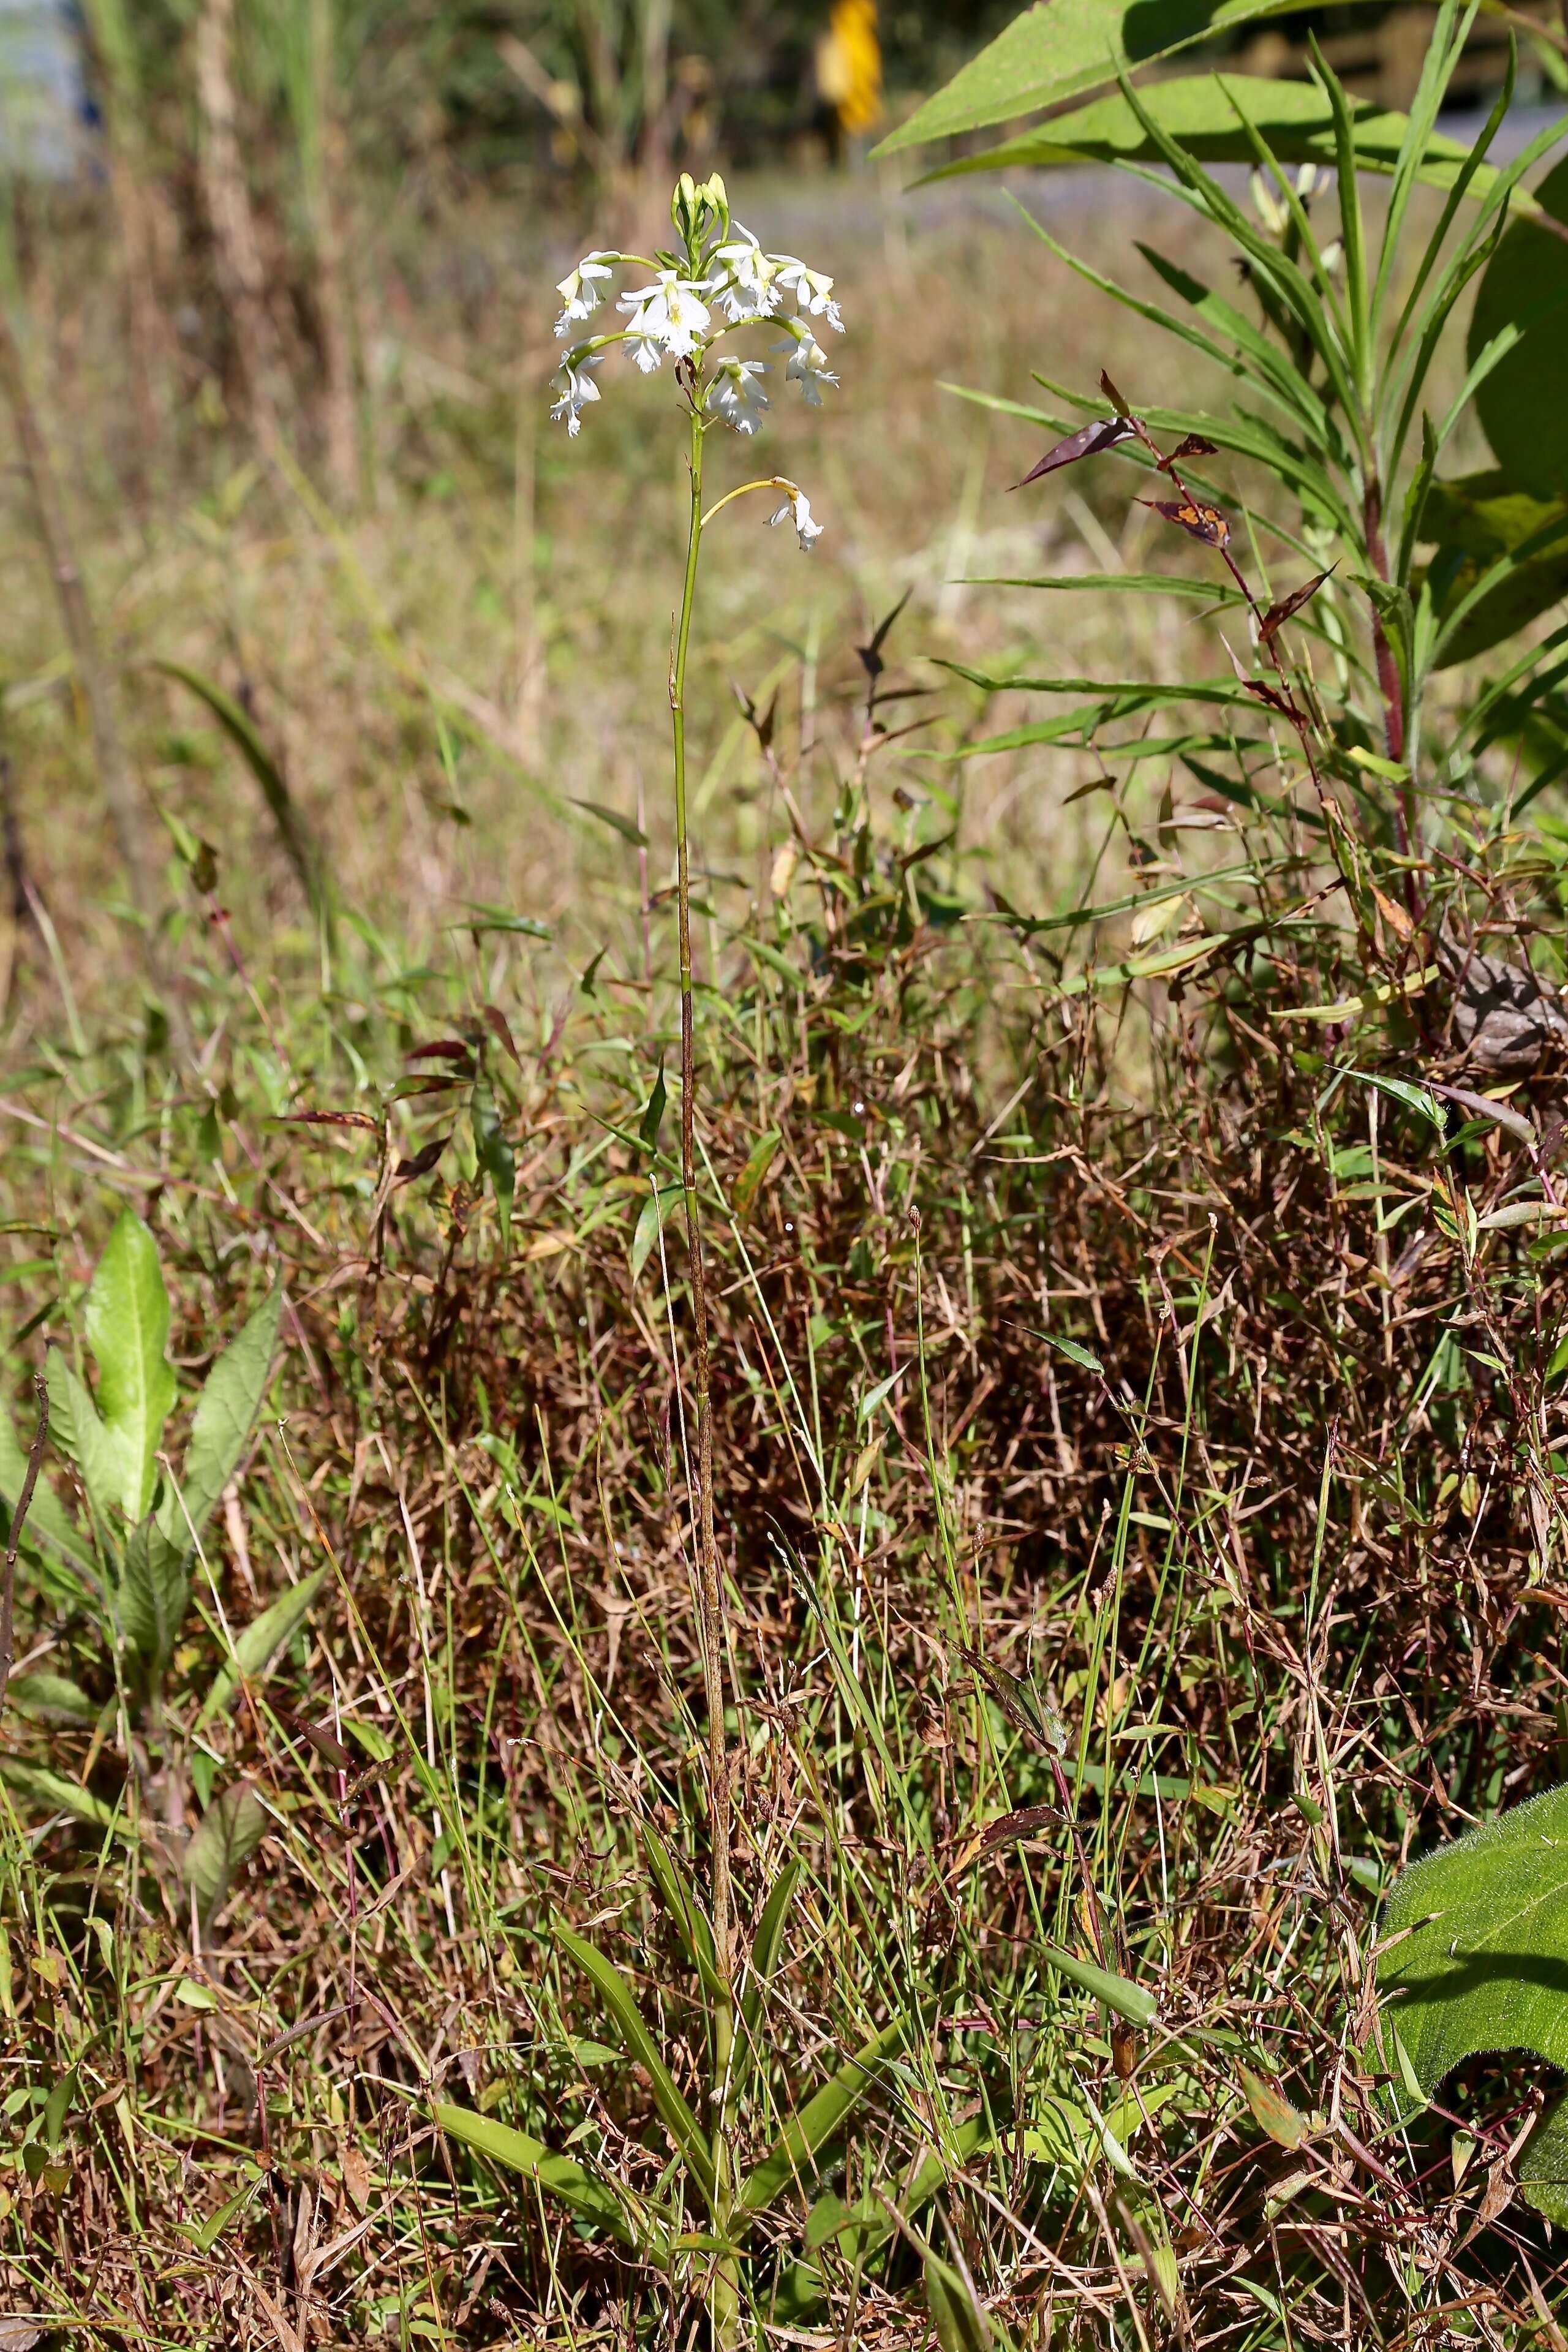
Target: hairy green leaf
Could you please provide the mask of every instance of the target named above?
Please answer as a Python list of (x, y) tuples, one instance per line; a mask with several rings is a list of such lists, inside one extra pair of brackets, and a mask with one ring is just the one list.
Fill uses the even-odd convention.
[(37, 1670), (11, 1679), (6, 1695), (21, 1714), (37, 1722), (89, 1725), (97, 1721), (100, 1709), (73, 1679), (52, 1671)]
[(217, 1674), (197, 1717), (198, 1727), (231, 1704), (243, 1680), (260, 1680), (304, 1622), (329, 1570), (322, 1567), (303, 1579), (247, 1624), (234, 1641), (231, 1659)]
[(110, 1515), (118, 1512), (121, 1486), (121, 1458), (98, 1413), (90, 1393), (58, 1348), (50, 1346), (46, 1358), (46, 1373), (50, 1402), (50, 1438), (79, 1471), (91, 1507), (100, 1518), (111, 1523)]
[(99, 1262), (86, 1303), (86, 1335), (99, 1370), (97, 1412), (113, 1451), (117, 1467), (115, 1500), (132, 1523), (141, 1521), (150, 1507), (155, 1477), (155, 1455), (176, 1393), (174, 1373), (165, 1356), (171, 1309), (153, 1234), (132, 1211), (121, 1212)]
[(257, 1848), (267, 1830), (269, 1816), (251, 1784), (241, 1780), (226, 1789), (208, 1807), (191, 1839), (185, 1853), (184, 1875), (196, 1898), (199, 1917), (205, 1927), (222, 1906), (236, 1876)]
[(1421, 534), (1438, 545), (1425, 576), (1431, 589), (1439, 631), (1436, 666), (1445, 668), (1473, 658), (1516, 633), (1568, 595), (1568, 499), (1536, 498), (1500, 468), (1447, 482), (1433, 481), (1425, 499)]
[(112, 1833), (128, 1842), (133, 1842), (134, 1832), (124, 1815), (74, 1781), (45, 1767), (35, 1766), (12, 1758), (0, 1758), (0, 1774), (8, 1785), (35, 1799), (48, 1810), (67, 1811), (95, 1828)]
[[(91, 1546), (78, 1531), (42, 1470), (35, 1485), (23, 1538), (24, 1544), (33, 1548), (40, 1539), (73, 1567), (91, 1571)], [(10, 1517), (26, 1475), (29, 1451), (22, 1445), (9, 1416), (0, 1411), (0, 1504), (4, 1505), (7, 1536)], [(56, 1438), (51, 1398), (51, 1438)]]
[(187, 1551), (169, 1542), (150, 1515), (133, 1532), (125, 1549), (116, 1597), (118, 1620), (121, 1635), (155, 1679), (162, 1674), (173, 1653), (189, 1602), (190, 1583)]
[[(1451, 2071), (1474, 2054), (1525, 2051), (1559, 2069), (1568, 2069), (1568, 1786), (1531, 1800), (1411, 1865), (1394, 1885), (1383, 1920), (1378, 1976), (1384, 2027), (1396, 2031), (1412, 2076), (1428, 2098)], [(1552, 2219), (1568, 2220), (1568, 2134), (1554, 2116), (1531, 2142), (1520, 2175), (1532, 2201)]]
[(198, 1538), (246, 1452), (268, 1385), (283, 1304), (282, 1286), (278, 1283), (212, 1366), (196, 1402), (178, 1492), (165, 1495), (157, 1519), (164, 1538), (182, 1550), (190, 1549), (193, 1529)]

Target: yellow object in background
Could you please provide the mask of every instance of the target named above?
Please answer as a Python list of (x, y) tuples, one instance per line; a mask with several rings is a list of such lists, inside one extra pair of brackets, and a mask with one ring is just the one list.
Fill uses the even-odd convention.
[(829, 28), (816, 46), (816, 67), (818, 88), (823, 100), (835, 110), (842, 131), (853, 137), (874, 129), (881, 115), (882, 62), (877, 26), (877, 0), (833, 0)]

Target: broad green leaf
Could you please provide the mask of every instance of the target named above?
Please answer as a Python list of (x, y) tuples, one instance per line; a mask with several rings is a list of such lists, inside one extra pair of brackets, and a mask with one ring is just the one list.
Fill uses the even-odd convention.
[(234, 1641), (232, 1657), (216, 1677), (197, 1718), (198, 1727), (231, 1704), (243, 1680), (260, 1680), (304, 1622), (329, 1571), (323, 1567), (304, 1578), (247, 1625)]
[[(1139, 94), (1149, 117), (1200, 163), (1253, 163), (1254, 149), (1237, 112), (1265, 139), (1279, 163), (1336, 162), (1334, 112), (1327, 94), (1313, 84), (1208, 72), (1156, 82)], [(962, 158), (928, 175), (939, 179), (980, 172), (1068, 165), (1086, 161), (1159, 163), (1161, 153), (1127, 99), (1117, 93), (1053, 118), (1036, 130), (981, 154)], [(1406, 116), (1360, 101), (1351, 107), (1349, 126), (1356, 162), (1363, 168), (1388, 173), (1394, 168), (1409, 127)], [(1429, 137), (1419, 176), (1432, 184), (1448, 186), (1468, 159), (1466, 146), (1434, 133)], [(1470, 193), (1482, 195), (1493, 176), (1489, 169), (1470, 175)]]
[(875, 151), (885, 155), (1024, 117), (1112, 82), (1118, 73), (1170, 55), (1229, 27), (1280, 11), (1278, 6), (1247, 0), (1163, 0), (1157, 6), (1142, 0), (1038, 0), (890, 135)]
[[(1381, 1953), (1377, 1971), (1385, 2023), (1394, 2026), (1419, 2091), (1429, 2098), (1451, 2071), (1475, 2054), (1523, 2051), (1559, 2069), (1568, 2069), (1568, 1786), (1531, 1800), (1415, 1863), (1395, 1882), (1382, 1925), (1381, 1940), (1410, 1930)], [(1553, 2219), (1568, 2219), (1568, 2136), (1555, 2114), (1531, 2142), (1520, 2174), (1531, 2200)]]
[[(1490, 371), (1475, 395), (1475, 407), (1504, 476), (1539, 499), (1551, 499), (1568, 494), (1568, 404), (1562, 393), (1568, 372), (1568, 241), (1529, 220), (1516, 220), (1504, 235), (1481, 279), (1468, 329), (1468, 358), (1473, 365), (1494, 339), (1511, 324), (1524, 327), (1521, 340)], [(1539, 207), (1559, 223), (1568, 224), (1568, 160), (1554, 167), (1536, 192)]]
[(196, 1898), (200, 1919), (205, 1927), (222, 1906), (236, 1876), (260, 1843), (270, 1819), (254, 1788), (243, 1780), (226, 1789), (208, 1807), (193, 1835), (184, 1856), (184, 1875)]
[(1047, 1944), (1043, 1948), (1043, 1956), (1048, 1965), (1106, 2006), (1135, 2024), (1146, 2028), (1155, 2023), (1158, 2014), (1158, 2001), (1144, 1988)]
[(160, 1675), (173, 1654), (189, 1602), (188, 1553), (168, 1542), (150, 1515), (133, 1532), (125, 1549), (115, 1601), (121, 1633), (154, 1678)]
[(157, 1519), (166, 1539), (183, 1551), (189, 1549), (193, 1527), (198, 1538), (245, 1454), (268, 1382), (283, 1303), (282, 1286), (279, 1282), (212, 1366), (196, 1402), (178, 1491), (165, 1495)]
[(748, 2213), (764, 2212), (786, 2188), (808, 2179), (816, 2155), (836, 2137), (852, 2109), (879, 2081), (888, 2061), (905, 2045), (916, 2020), (901, 2013), (843, 2064), (786, 2123), (773, 2148), (741, 2181), (737, 2203)]
[(21, 1714), (37, 1722), (89, 1725), (96, 1722), (101, 1709), (73, 1679), (46, 1669), (13, 1677), (7, 1686), (7, 1696)]
[(1273, 2084), (1244, 2065), (1238, 2070), (1247, 2102), (1258, 2126), (1277, 2144), (1293, 2152), (1310, 2136), (1310, 2121)]
[(1438, 543), (1426, 576), (1436, 607), (1440, 639), (1436, 666), (1443, 668), (1474, 658), (1522, 628), (1568, 595), (1568, 500), (1538, 499), (1500, 468), (1456, 480), (1432, 483), (1425, 502), (1420, 536)]
[[(23, 1539), (24, 1545), (37, 1549), (40, 1541), (73, 1566), (91, 1572), (91, 1547), (78, 1531), (42, 1470), (35, 1484)], [(7, 1526), (26, 1475), (29, 1451), (22, 1445), (10, 1417), (0, 1411), (0, 1497)], [(51, 1399), (51, 1439), (55, 1436)]]
[(0, 1758), (0, 1774), (9, 1785), (30, 1796), (50, 1811), (65, 1811), (97, 1829), (111, 1832), (128, 1843), (134, 1841), (134, 1832), (124, 1815), (74, 1781), (44, 1767), (27, 1764), (11, 1758)]
[(715, 2189), (712, 2156), (705, 2137), (650, 2034), (632, 1990), (615, 1966), (584, 1939), (559, 1922), (552, 1929), (557, 1940), (593, 1980), (619, 2031), (626, 2052), (649, 2075), (656, 2105), (668, 2131), (710, 2208)]
[(121, 1489), (121, 1458), (98, 1413), (91, 1395), (58, 1348), (50, 1347), (46, 1357), (46, 1374), (50, 1402), (50, 1438), (77, 1467), (94, 1513), (106, 1521), (118, 1510)]
[(431, 2112), (438, 2128), (499, 2167), (533, 2180), (586, 2220), (606, 2229), (620, 2241), (641, 2251), (658, 2251), (642, 2231), (635, 2231), (616, 2193), (575, 2161), (554, 2153), (527, 2135), (491, 2117), (455, 2105), (433, 2101)]
[(153, 1234), (132, 1211), (123, 1210), (100, 1256), (86, 1301), (87, 1339), (99, 1369), (97, 1412), (115, 1454), (118, 1469), (117, 1502), (131, 1523), (140, 1522), (151, 1505), (155, 1477), (155, 1454), (176, 1393), (174, 1373), (165, 1356), (171, 1309)]

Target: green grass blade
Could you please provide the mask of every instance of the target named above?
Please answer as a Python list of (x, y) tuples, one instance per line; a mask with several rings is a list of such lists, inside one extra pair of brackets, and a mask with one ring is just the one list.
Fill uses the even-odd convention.
[(452, 2138), (471, 2148), (499, 2168), (531, 2179), (583, 2218), (608, 2231), (623, 2243), (640, 2252), (652, 2251), (649, 2240), (635, 2227), (616, 2192), (575, 2161), (553, 2152), (526, 2134), (479, 2112), (443, 2102), (432, 2102), (431, 2113), (438, 2127)]
[(616, 1967), (592, 1945), (559, 1921), (553, 1927), (554, 1937), (594, 1982), (619, 2031), (626, 2052), (648, 2074), (660, 2116), (710, 2209), (713, 2201), (715, 2179), (712, 2156), (704, 2134), (650, 2034), (630, 1987)]
[(837, 2135), (856, 2105), (879, 2082), (887, 2061), (903, 2047), (916, 2020), (908, 2014), (893, 2020), (840, 2067), (789, 2120), (771, 2151), (743, 2178), (737, 2203), (749, 2213), (765, 2211), (786, 2188), (805, 2179), (816, 2156)]

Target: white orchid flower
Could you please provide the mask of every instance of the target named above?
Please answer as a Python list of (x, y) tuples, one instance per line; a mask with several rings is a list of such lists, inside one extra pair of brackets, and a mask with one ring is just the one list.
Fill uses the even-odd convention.
[(834, 278), (810, 268), (796, 257), (786, 256), (770, 256), (779, 287), (795, 295), (799, 312), (823, 317), (836, 331), (845, 331), (839, 307), (831, 298)]
[(690, 356), (710, 327), (710, 311), (700, 297), (710, 289), (705, 281), (686, 281), (673, 269), (659, 271), (655, 284), (621, 294), (617, 307), (628, 316), (627, 348), (636, 363), (645, 373), (655, 372), (666, 352), (678, 359)]
[(800, 383), (805, 404), (816, 408), (821, 405), (821, 386), (838, 386), (839, 377), (827, 367), (826, 353), (808, 332), (803, 331), (797, 340), (774, 346), (775, 351), (789, 352), (784, 375)]
[(813, 519), (807, 496), (796, 488), (791, 487), (787, 500), (770, 519), (770, 526), (776, 526), (789, 519), (796, 531), (802, 551), (811, 552), (816, 541), (821, 534), (823, 527)]
[(596, 251), (584, 257), (557, 289), (564, 306), (553, 330), (557, 337), (564, 337), (572, 324), (590, 318), (604, 299), (603, 281), (609, 281), (614, 274), (615, 255)]
[(779, 298), (774, 280), (776, 274), (773, 259), (763, 253), (756, 237), (739, 224), (734, 225), (736, 236), (714, 250), (710, 264), (727, 273), (717, 297), (731, 324), (769, 317), (776, 309)]
[(742, 436), (751, 436), (759, 429), (763, 410), (769, 405), (766, 394), (752, 381), (766, 371), (763, 361), (725, 360), (709, 390), (705, 405)]
[(571, 353), (554, 378), (560, 393), (550, 412), (552, 420), (566, 422), (569, 437), (576, 437), (581, 428), (581, 411), (587, 405), (598, 402), (602, 395), (588, 372), (602, 364), (601, 354), (591, 354), (581, 357)]

